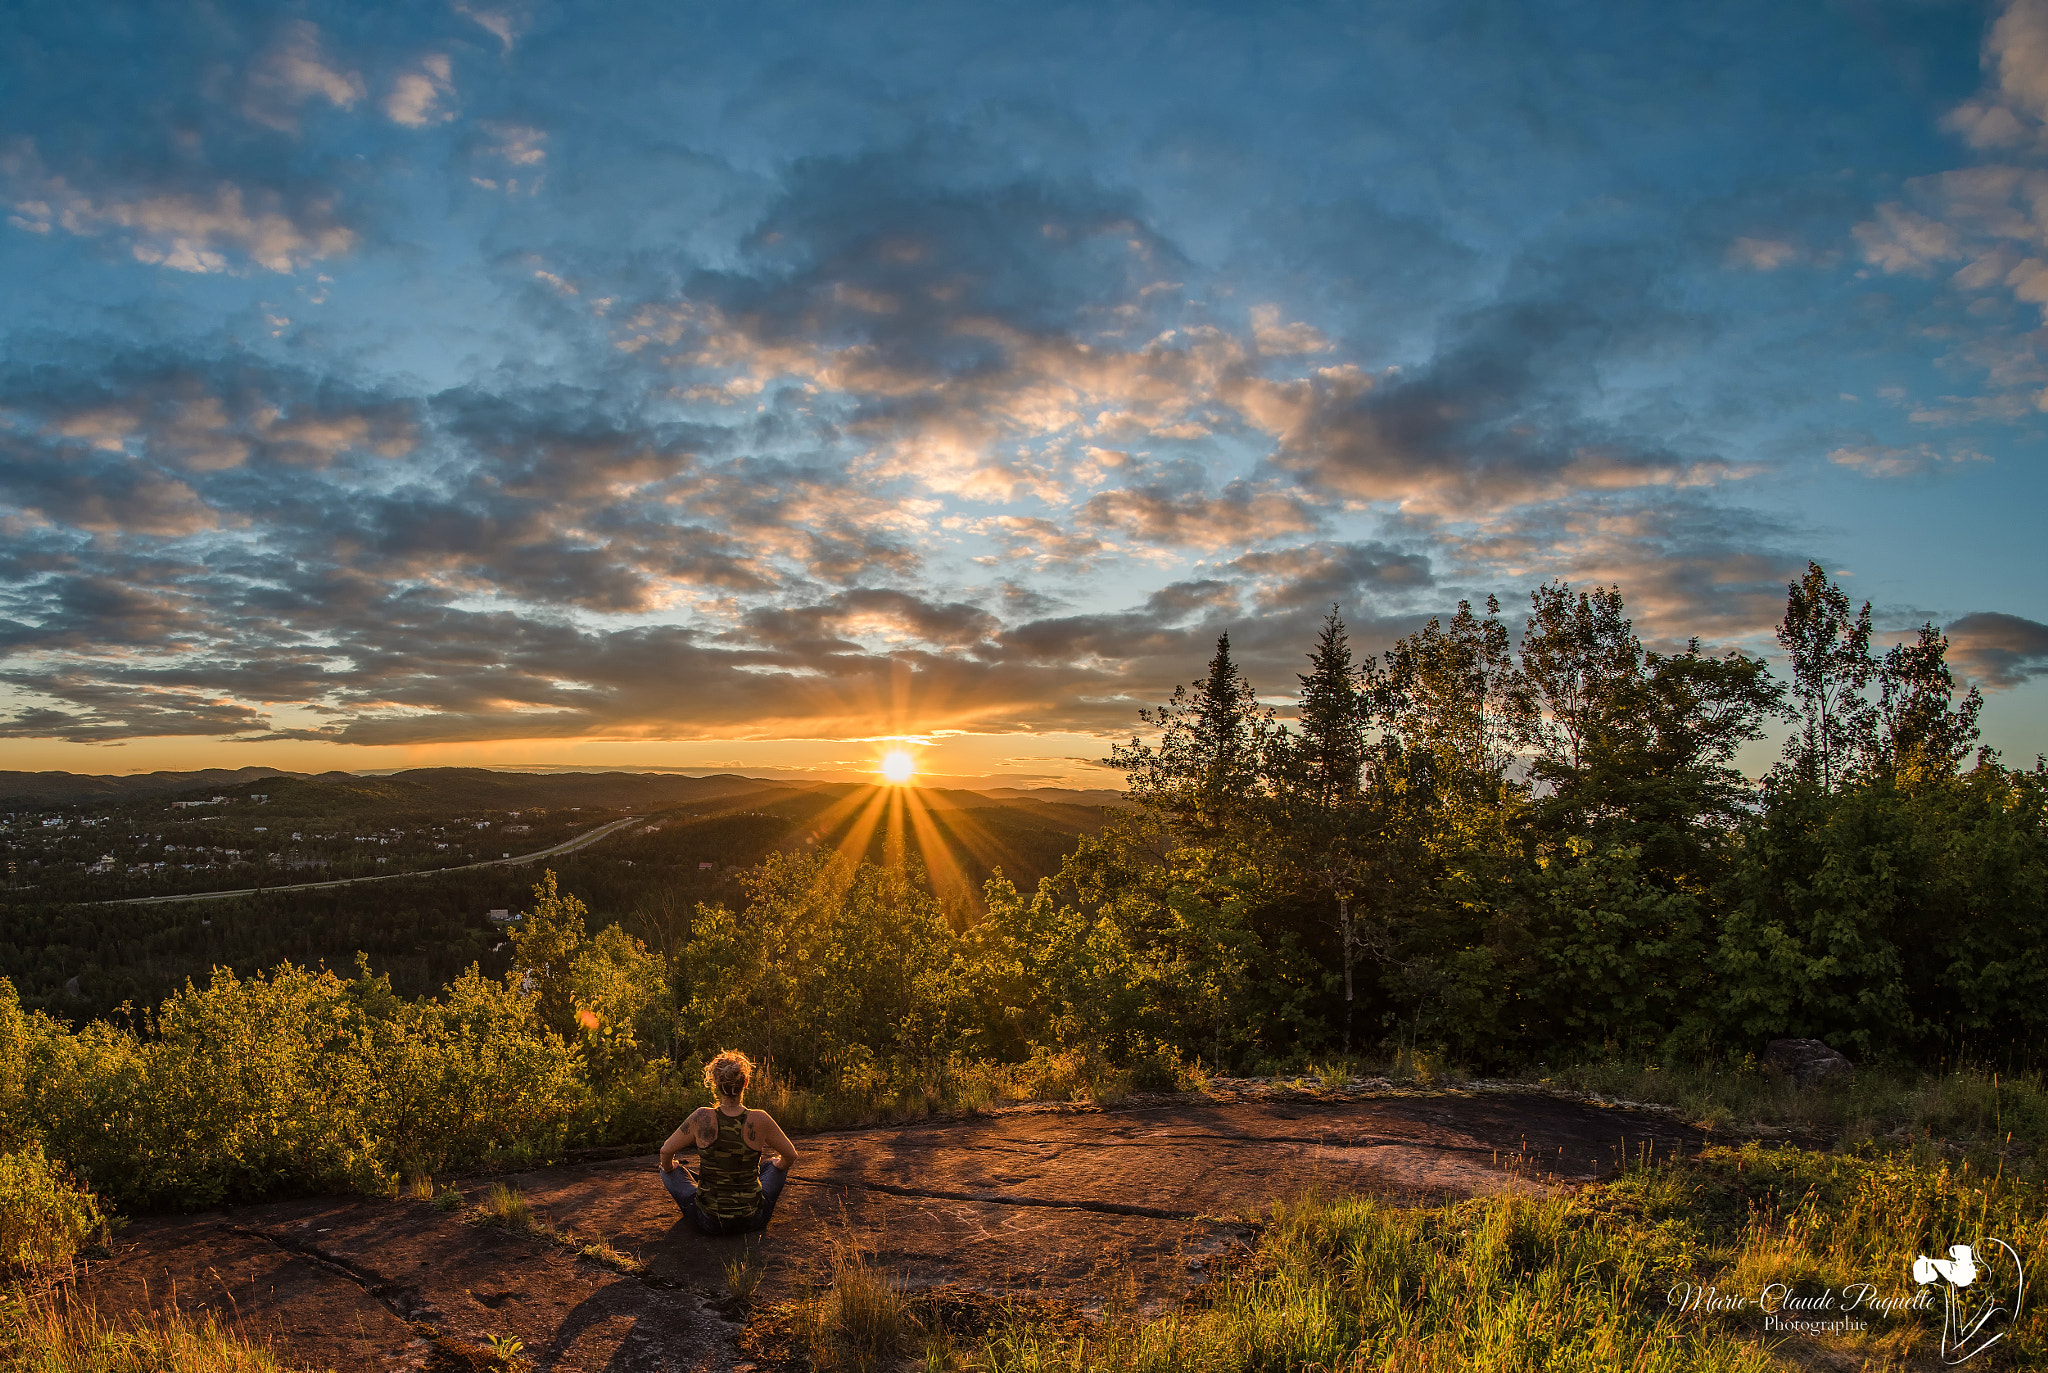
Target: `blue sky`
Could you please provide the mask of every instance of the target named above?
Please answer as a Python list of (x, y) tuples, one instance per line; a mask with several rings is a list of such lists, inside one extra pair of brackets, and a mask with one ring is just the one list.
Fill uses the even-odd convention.
[(2048, 746), (2048, 562), (2039, 533), (2048, 406), (2048, 0), (2001, 5), (513, 5), (20, 5), (0, 28), (0, 732), (14, 767), (381, 766), (458, 762), (859, 769), (875, 736), (929, 739), (932, 771), (1070, 782), (1229, 629), (1255, 683), (1279, 695), (1332, 601), (1368, 650), (1491, 591), (1513, 612), (1543, 579), (1619, 583), (1646, 640), (1767, 649), (1787, 583), (1816, 558), (1893, 633), (1944, 625), (1959, 669), (1990, 692), (1986, 736), (2017, 762)]

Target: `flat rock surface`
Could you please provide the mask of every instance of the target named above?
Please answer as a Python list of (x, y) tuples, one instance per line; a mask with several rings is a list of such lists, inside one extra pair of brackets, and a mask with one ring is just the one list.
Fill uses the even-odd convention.
[(1250, 1239), (1260, 1212), (1305, 1192), (1370, 1194), (1399, 1204), (1580, 1184), (1613, 1170), (1623, 1158), (1697, 1148), (1702, 1136), (1666, 1117), (1519, 1092), (1379, 1095), (1297, 1093), (1228, 1101), (1181, 1096), (1115, 1108), (1025, 1107), (953, 1122), (823, 1133), (797, 1138), (801, 1158), (766, 1236), (706, 1241), (681, 1223), (647, 1156), (459, 1183), (472, 1202), (495, 1180), (519, 1187), (539, 1217), (563, 1232), (605, 1241), (644, 1264), (642, 1274), (616, 1273), (547, 1238), (480, 1226), (421, 1202), (354, 1198), (308, 1200), (136, 1221), (122, 1233), (114, 1258), (93, 1265), (84, 1286), (103, 1314), (141, 1311), (176, 1301), (192, 1312), (207, 1308), (276, 1343), (291, 1363), (319, 1370), (467, 1370), (466, 1354), (493, 1336), (519, 1339), (537, 1371), (731, 1370), (742, 1311), (729, 1286), (736, 1262), (759, 1273), (755, 1305), (785, 1301), (826, 1278), (833, 1246), (851, 1244), (912, 1287), (1058, 1302), (1088, 1313), (1111, 1301), (1160, 1307), (1207, 1279), (1214, 1255)]

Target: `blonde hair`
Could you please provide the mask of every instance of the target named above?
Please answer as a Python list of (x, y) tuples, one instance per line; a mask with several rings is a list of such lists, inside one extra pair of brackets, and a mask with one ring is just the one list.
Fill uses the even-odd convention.
[(749, 1057), (741, 1051), (727, 1049), (720, 1052), (706, 1065), (703, 1076), (705, 1085), (723, 1096), (737, 1099), (742, 1096), (754, 1072), (754, 1066)]

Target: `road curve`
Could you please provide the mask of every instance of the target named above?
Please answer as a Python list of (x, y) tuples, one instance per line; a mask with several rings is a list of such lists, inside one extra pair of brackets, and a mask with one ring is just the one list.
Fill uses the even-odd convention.
[(195, 893), (159, 895), (81, 903), (85, 905), (152, 904), (220, 899), (274, 893), (321, 890), (363, 883), (399, 880), (405, 878), (502, 866), (516, 866), (572, 852), (588, 846), (644, 817), (628, 816), (555, 846), (532, 853), (438, 869), (423, 869), (318, 882)]

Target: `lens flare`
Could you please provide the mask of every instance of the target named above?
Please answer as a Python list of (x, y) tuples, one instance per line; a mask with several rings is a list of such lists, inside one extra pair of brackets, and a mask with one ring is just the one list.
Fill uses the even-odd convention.
[(902, 750), (894, 750), (885, 755), (880, 762), (879, 769), (885, 780), (892, 784), (899, 785), (907, 783), (916, 771), (915, 760), (911, 754)]

